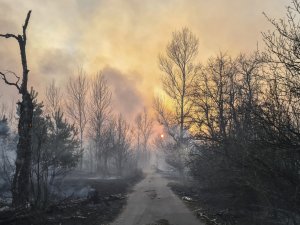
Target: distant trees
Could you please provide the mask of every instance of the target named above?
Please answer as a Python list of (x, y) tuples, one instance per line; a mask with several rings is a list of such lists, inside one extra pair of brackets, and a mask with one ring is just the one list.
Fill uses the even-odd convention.
[[(8, 187), (10, 186), (12, 182), (12, 177), (10, 176), (14, 173), (13, 158), (11, 157), (12, 153), (16, 150), (15, 140), (16, 142), (16, 137), (12, 132), (10, 129), (9, 125), (8, 120), (4, 115), (0, 120), (0, 181), (2, 184), (2, 188), (5, 189), (5, 186)], [(4, 184), (2, 183), (6, 183), (6, 185)]]
[(116, 118), (116, 122), (114, 124), (114, 133), (115, 133), (113, 141), (113, 147), (114, 155), (117, 171), (119, 175), (123, 175), (125, 166), (125, 164), (130, 158), (132, 153), (131, 152), (131, 143), (130, 128), (129, 124), (125, 121), (121, 115), (120, 115)]
[[(106, 176), (114, 174), (114, 175), (125, 176), (136, 171), (136, 156), (133, 150), (132, 129), (129, 123), (125, 121), (122, 115), (116, 116), (112, 113), (111, 100), (112, 95), (109, 86), (104, 78), (103, 74), (99, 73), (93, 78), (92, 87), (88, 89), (87, 86), (88, 78), (81, 76), (77, 77), (79, 83), (74, 84), (75, 80), (70, 81), (67, 85), (68, 101), (65, 108), (62, 99), (64, 89), (57, 86), (53, 80), (47, 87), (45, 93), (45, 102), (39, 102), (37, 93), (31, 88), (30, 97), (33, 101), (33, 115), (31, 135), (31, 154), (30, 175), (29, 179), (30, 183), (29, 200), (32, 207), (41, 208), (47, 207), (55, 198), (59, 191), (59, 186), (60, 182), (68, 172), (74, 169), (78, 164), (82, 158), (82, 147), (83, 135), (78, 134), (79, 128), (83, 132), (86, 127), (90, 141), (88, 149), (90, 154), (90, 171)], [(5, 115), (0, 121), (0, 141), (5, 138), (5, 148), (1, 148), (1, 153), (0, 172), (7, 183), (11, 182), (11, 172), (15, 168), (10, 164), (11, 159), (8, 157), (8, 147), (14, 149), (9, 145), (14, 143), (13, 138), (7, 138), (9, 127)], [(148, 139), (152, 128), (152, 123), (148, 117), (146, 110), (142, 116), (143, 146), (147, 148)], [(65, 116), (65, 111), (69, 112), (69, 122)], [(77, 120), (80, 113), (82, 114), (82, 121)], [(78, 93), (84, 89), (85, 87), (86, 93)], [(74, 106), (74, 111), (70, 112)], [(18, 116), (20, 112), (18, 109)]]
[(150, 116), (146, 109), (147, 108), (144, 108), (143, 112), (138, 114), (135, 119), (135, 123), (136, 129), (135, 127), (137, 142), (137, 153), (139, 156), (139, 160), (143, 160), (145, 162), (148, 158), (148, 148), (149, 140), (153, 132), (154, 121), (153, 120)]
[(47, 84), (45, 95), (46, 109), (46, 113), (50, 115), (50, 116), (54, 116), (56, 112), (60, 110), (62, 107), (62, 96), (63, 94), (58, 86), (56, 85), (54, 80), (52, 80), (52, 81), (48, 86)]
[[(108, 155), (105, 153), (103, 154), (103, 151), (107, 151), (110, 149), (104, 149), (104, 137), (105, 137), (104, 133), (107, 128), (109, 124), (109, 117), (111, 113), (111, 92), (104, 77), (100, 71), (94, 78), (92, 83), (91, 94), (91, 98), (89, 112), (90, 121), (89, 134), (94, 143), (95, 150), (96, 166), (98, 172), (101, 172), (101, 162), (103, 159), (103, 155)], [(107, 171), (107, 168), (104, 168), (104, 171)]]
[[(6, 115), (6, 104), (2, 103), (0, 106), (0, 118), (4, 118)], [(1, 95), (0, 98), (1, 100)]]
[(101, 158), (103, 158), (103, 161), (95, 161), (101, 165), (103, 165), (102, 170), (102, 174), (106, 176), (110, 175), (112, 171), (109, 168), (109, 164), (113, 164), (111, 163), (110, 163), (112, 158), (115, 154), (114, 150), (115, 146), (115, 139), (117, 134), (115, 128), (116, 130), (116, 122), (113, 116), (111, 116), (102, 133), (102, 138), (101, 153)]
[[(88, 94), (89, 84), (85, 73), (82, 68), (78, 72), (78, 73), (77, 77), (73, 78), (74, 77), (70, 78), (67, 87), (67, 99), (66, 103), (67, 107), (67, 113), (69, 117), (75, 124), (79, 131), (80, 139), (80, 146), (82, 153), (83, 151), (83, 143), (84, 133), (86, 129), (86, 127), (88, 123), (88, 117), (87, 113), (88, 109)], [(81, 169), (83, 161), (81, 157), (80, 164)]]
[(116, 117), (112, 111), (113, 109), (111, 104), (112, 98), (112, 94), (102, 71), (93, 78), (90, 96), (90, 104), (88, 110), (89, 121), (88, 126), (88, 134), (92, 142), (90, 148), (91, 164), (95, 164), (95, 171), (105, 176), (110, 175), (112, 172), (121, 176), (125, 174), (123, 170), (126, 167), (132, 171), (134, 162), (132, 160), (134, 157), (132, 153), (131, 127), (125, 120), (121, 114)]
[[(20, 94), (22, 95), (22, 101), (18, 103), (20, 112), (20, 115), (18, 127), (19, 141), (17, 147), (17, 157), (15, 163), (16, 167), (12, 185), (13, 205), (17, 207), (22, 207), (26, 206), (29, 200), (29, 181), (31, 166), (31, 134), (33, 111), (33, 106), (31, 97), (27, 87), (28, 81), (28, 77), (29, 71), (27, 63), (26, 47), (27, 41), (27, 35), (26, 33), (30, 18), (31, 14), (31, 11), (29, 11), (26, 17), (25, 22), (22, 28), (22, 34), (17, 35), (13, 34), (0, 34), (0, 37), (7, 38), (12, 38), (16, 40), (19, 45), (22, 67), (22, 77), (20, 77), (13, 72), (12, 71), (0, 72), (0, 76), (4, 82), (8, 85), (15, 86)], [(12, 76), (16, 78), (15, 83), (9, 80), (8, 76)], [(21, 84), (18, 83), (21, 79)]]
[[(15, 108), (15, 103), (12, 102), (9, 106), (8, 104), (3, 102), (4, 103), (0, 104), (0, 118), (4, 118), (5, 117), (7, 121), (8, 125), (12, 125), (13, 121), (14, 123), (15, 110), (16, 106)], [(0, 97), (0, 102), (1, 100), (1, 95)]]
[[(21, 34), (0, 34), (1, 38), (11, 38), (16, 40), (19, 46), (22, 66), (22, 76), (18, 76), (14, 71), (0, 71), (0, 78), (4, 83), (15, 87), (23, 98), (18, 104), (17, 112), (18, 120), (18, 136), (13, 133), (14, 127), (10, 126), (13, 120), (13, 110), (8, 111), (6, 105), (1, 102), (0, 111), (0, 125), (1, 159), (0, 166), (1, 178), (6, 177), (7, 184), (11, 185), (12, 199), (12, 205), (16, 208), (27, 208), (31, 206), (41, 208), (49, 204), (58, 178), (63, 178), (66, 173), (77, 166), (79, 158), (82, 164), (83, 143), (85, 134), (94, 142), (88, 147), (93, 153), (90, 161), (96, 162), (96, 171), (106, 176), (110, 174), (127, 175), (124, 169), (128, 169), (130, 174), (136, 165), (132, 142), (132, 126), (120, 115), (116, 117), (112, 114), (111, 101), (111, 92), (101, 72), (90, 82), (83, 71), (79, 71), (78, 76), (70, 79), (65, 87), (57, 86), (54, 81), (46, 88), (44, 102), (38, 102), (37, 93), (32, 89), (28, 90), (29, 69), (27, 63), (26, 47), (27, 41), (27, 29), (31, 14), (29, 10)], [(142, 140), (143, 148), (147, 149), (149, 138), (152, 128), (152, 121), (148, 120), (148, 115), (145, 111), (142, 117)], [(17, 146), (16, 159), (14, 159), (14, 150), (15, 138), (19, 139)], [(15, 161), (15, 166), (11, 164), (11, 159)], [(65, 93), (66, 97), (65, 103), (63, 99)], [(66, 114), (69, 120), (65, 118)]]

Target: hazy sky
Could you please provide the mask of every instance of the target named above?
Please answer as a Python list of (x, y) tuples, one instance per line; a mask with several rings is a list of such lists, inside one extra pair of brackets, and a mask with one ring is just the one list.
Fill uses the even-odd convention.
[[(216, 55), (220, 51), (225, 51), (232, 55), (236, 55), (240, 52), (250, 52), (256, 48), (257, 44), (262, 47), (261, 32), (272, 28), (261, 12), (266, 12), (270, 17), (279, 18), (285, 15), (285, 6), (291, 1), (285, 0), (144, 0), (0, 0), (0, 33), (17, 33), (21, 31), (21, 26), (28, 10), (32, 8), (32, 15), (28, 31), (28, 43), (27, 50), (30, 73), (30, 82), (41, 93), (48, 82), (55, 78), (57, 84), (64, 84), (69, 76), (75, 75), (78, 67), (83, 67), (91, 77), (99, 70), (103, 70), (113, 90), (115, 98), (115, 104), (121, 112), (130, 115), (139, 110), (143, 105), (147, 106), (151, 105), (151, 99), (160, 89), (160, 85), (157, 58), (158, 54), (163, 51), (171, 37), (172, 31), (180, 29), (185, 26), (191, 29), (199, 38), (199, 61), (204, 62), (208, 57)], [(15, 40), (0, 40), (0, 70), (9, 69), (20, 73), (19, 54)], [(5, 87), (0, 83), (0, 96), (15, 96), (16, 90), (12, 87)]]

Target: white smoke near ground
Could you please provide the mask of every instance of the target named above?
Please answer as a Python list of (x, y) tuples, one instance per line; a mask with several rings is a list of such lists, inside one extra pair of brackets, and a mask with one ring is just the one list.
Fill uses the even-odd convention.
[(1, 136), (1, 131), (7, 133), (9, 128), (1, 123), (0, 124), (0, 200), (4, 202), (10, 203), (11, 201), (11, 196), (10, 185), (12, 178), (14, 170), (14, 164), (16, 157), (16, 139), (14, 134), (2, 135)]

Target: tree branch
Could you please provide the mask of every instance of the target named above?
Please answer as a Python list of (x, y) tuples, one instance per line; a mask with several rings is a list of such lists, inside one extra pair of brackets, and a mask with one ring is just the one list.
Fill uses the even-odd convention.
[(29, 10), (27, 14), (26, 21), (25, 19), (25, 24), (23, 26), (23, 39), (26, 43), (26, 31), (29, 21), (31, 14), (31, 10)]
[[(27, 14), (27, 16), (25, 20), (25, 24), (23, 26), (23, 40), (26, 40), (26, 31), (29, 21), (31, 14), (31, 10), (29, 10)], [(10, 38), (14, 38), (19, 41), (19, 39), (17, 35), (8, 33), (6, 34), (0, 34), (0, 37), (7, 38), (7, 39)]]
[(18, 83), (20, 79), (20, 77), (15, 74), (15, 73), (11, 71), (7, 71), (7, 73), (10, 73), (14, 75), (17, 79), (18, 80), (14, 83), (7, 80), (6, 75), (5, 73), (0, 72), (1, 79), (7, 84), (10, 85), (15, 86), (20, 92), (20, 88), (18, 84)]
[(18, 40), (18, 39), (16, 35), (7, 33), (8, 34), (0, 34), (0, 37), (9, 38), (14, 38)]
[(29, 10), (27, 14), (27, 15), (24, 26), (23, 27), (24, 30), (26, 30), (28, 25), (31, 14), (31, 10)]

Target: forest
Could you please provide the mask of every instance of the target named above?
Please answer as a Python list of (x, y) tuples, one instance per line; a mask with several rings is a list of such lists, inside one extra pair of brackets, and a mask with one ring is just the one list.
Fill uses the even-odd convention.
[[(26, 46), (31, 24), (36, 22), (30, 18), (34, 11), (28, 11), (20, 34), (7, 33), (0, 29), (0, 47), (10, 39), (18, 45), (19, 62), (23, 71), (0, 69), (1, 85), (10, 86), (19, 96), (18, 101), (10, 104), (4, 101), (8, 96), (1, 92), (0, 109), (0, 224), (100, 224), (112, 222), (119, 214), (129, 218), (126, 209), (136, 216), (138, 211), (129, 210), (132, 201), (126, 196), (134, 186), (139, 187), (140, 182), (155, 183), (155, 179), (169, 180), (167, 185), (198, 220), (199, 224), (230, 225), (236, 224), (291, 225), (300, 224), (300, 54), (300, 1), (293, 0), (286, 10), (286, 18), (273, 18), (264, 13), (265, 20), (272, 26), (272, 30), (262, 32), (263, 47), (259, 47), (251, 53), (230, 54), (222, 50), (204, 61), (200, 60), (201, 51), (200, 38), (188, 27), (180, 27), (168, 37), (169, 42), (158, 54), (156, 67), (160, 70), (160, 82), (163, 92), (152, 97), (152, 106), (143, 108), (129, 119), (115, 108), (113, 91), (108, 81), (110, 75), (101, 69), (94, 74), (89, 74), (81, 67), (61, 85), (56, 79), (49, 83), (43, 93), (38, 92), (35, 87), (28, 84), (31, 77), (31, 69), (27, 59), (28, 52)], [(167, 216), (155, 222), (116, 222), (112, 224), (176, 224)], [(160, 201), (160, 188), (150, 187), (143, 192), (150, 193), (150, 201)], [(187, 219), (185, 224), (195, 224)]]

